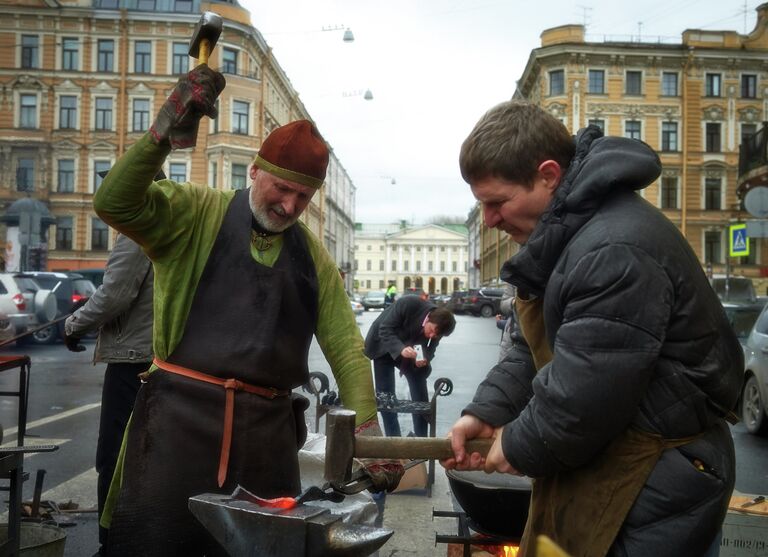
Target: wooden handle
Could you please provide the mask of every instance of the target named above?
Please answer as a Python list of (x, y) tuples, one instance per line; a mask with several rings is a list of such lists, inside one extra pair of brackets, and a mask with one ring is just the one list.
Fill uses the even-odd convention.
[(198, 59), (200, 64), (207, 64), (208, 62), (210, 51), (210, 41), (207, 39), (201, 39), (199, 47), (199, 57)]
[[(355, 440), (354, 456), (360, 458), (413, 459), (446, 459), (454, 456), (449, 439), (445, 438), (415, 437), (375, 437), (371, 436), (361, 437), (357, 436)], [(485, 457), (494, 442), (494, 438), (479, 438), (466, 441), (465, 446), (467, 453), (477, 452)]]

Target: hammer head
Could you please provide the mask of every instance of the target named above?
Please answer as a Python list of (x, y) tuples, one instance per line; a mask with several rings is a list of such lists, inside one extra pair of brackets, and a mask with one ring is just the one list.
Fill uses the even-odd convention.
[(209, 45), (208, 49), (209, 53), (213, 48), (222, 32), (223, 24), (221, 16), (213, 12), (205, 11), (198, 22), (190, 42), (189, 51), (189, 56), (195, 58), (199, 58), (201, 41), (207, 40)]
[(326, 418), (326, 453), (324, 474), (325, 480), (334, 485), (340, 485), (348, 481), (351, 476), (351, 470), (355, 449), (355, 425), (356, 413), (350, 410), (342, 409), (333, 409), (328, 412)]

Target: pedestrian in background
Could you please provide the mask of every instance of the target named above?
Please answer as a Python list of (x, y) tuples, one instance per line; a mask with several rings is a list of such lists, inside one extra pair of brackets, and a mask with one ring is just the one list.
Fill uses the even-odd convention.
[[(451, 312), (417, 296), (403, 296), (387, 309), (372, 323), (365, 340), (365, 353), (373, 362), (376, 392), (387, 396), (389, 400), (395, 401), (395, 370), (396, 366), (408, 382), (412, 401), (423, 402), (428, 401), (427, 379), (431, 372), (431, 362), (441, 338), (450, 335), (455, 327), (455, 318)], [(401, 436), (397, 412), (382, 410), (382, 420), (386, 436)], [(413, 414), (414, 433), (421, 438), (428, 435), (428, 422), (424, 416)]]
[[(152, 360), (153, 305), (153, 271), (151, 263), (138, 245), (126, 236), (118, 235), (106, 266), (103, 283), (81, 308), (75, 311), (65, 322), (65, 345), (75, 353), (86, 349), (79, 341), (87, 334), (98, 330), (99, 334), (94, 351), (93, 362), (107, 362), (104, 378), (96, 456), (98, 515), (101, 517), (117, 461), (125, 428), (131, 414), (140, 384), (139, 374), (147, 371)], [(100, 556), (106, 555), (108, 530), (99, 526)]]

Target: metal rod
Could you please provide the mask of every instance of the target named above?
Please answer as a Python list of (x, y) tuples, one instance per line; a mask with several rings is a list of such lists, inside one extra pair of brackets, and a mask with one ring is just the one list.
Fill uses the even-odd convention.
[(45, 324), (29, 330), (23, 333), (17, 335), (9, 339), (0, 342), (0, 347), (4, 346), (13, 342), (19, 339), (30, 335), (47, 328), (53, 325), (65, 320), (73, 314), (69, 313), (51, 321)]

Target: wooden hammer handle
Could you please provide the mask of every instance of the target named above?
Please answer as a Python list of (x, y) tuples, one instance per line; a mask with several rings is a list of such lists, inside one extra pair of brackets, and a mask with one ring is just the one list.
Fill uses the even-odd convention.
[(199, 56), (198, 60), (200, 64), (207, 64), (208, 62), (210, 51), (211, 50), (210, 45), (210, 41), (207, 39), (201, 39), (199, 47)]
[[(445, 438), (417, 437), (381, 437), (367, 436), (363, 437), (357, 436), (355, 440), (355, 447), (354, 456), (360, 458), (413, 459), (446, 459), (454, 456), (449, 439)], [(465, 448), (468, 454), (476, 452), (485, 457), (494, 442), (494, 438), (477, 438), (465, 442)]]

